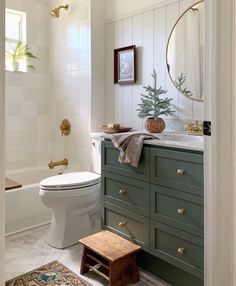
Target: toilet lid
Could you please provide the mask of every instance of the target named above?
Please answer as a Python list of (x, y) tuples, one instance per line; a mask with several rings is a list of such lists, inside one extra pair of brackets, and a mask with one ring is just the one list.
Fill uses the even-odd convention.
[(100, 182), (100, 175), (95, 173), (89, 172), (75, 172), (73, 173), (69, 173), (53, 176), (43, 180), (40, 183), (40, 187), (41, 189), (50, 190), (66, 190), (80, 188), (90, 186)]

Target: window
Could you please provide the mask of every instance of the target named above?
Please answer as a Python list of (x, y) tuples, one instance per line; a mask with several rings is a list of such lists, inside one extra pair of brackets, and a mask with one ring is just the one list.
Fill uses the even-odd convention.
[(5, 26), (5, 45), (6, 53), (5, 66), (6, 70), (10, 71), (14, 71), (17, 70), (26, 72), (27, 71), (26, 62), (24, 59), (16, 63), (15, 64), (20, 65), (16, 68), (12, 59), (12, 57), (8, 54), (13, 52), (19, 42), (21, 42), (25, 43), (26, 41), (26, 13), (19, 11), (8, 9), (6, 9)]

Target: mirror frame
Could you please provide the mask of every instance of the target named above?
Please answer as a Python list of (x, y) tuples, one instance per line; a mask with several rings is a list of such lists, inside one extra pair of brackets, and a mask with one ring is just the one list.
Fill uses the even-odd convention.
[(172, 77), (168, 68), (168, 49), (172, 34), (177, 25), (185, 14), (192, 8), (197, 5), (206, 1), (204, 0), (200, 0), (192, 5), (183, 12), (175, 23), (172, 29), (171, 30), (170, 35), (169, 35), (166, 47), (166, 66), (169, 77), (171, 80), (171, 81), (177, 90), (184, 96), (189, 99), (200, 102), (204, 102), (204, 99), (200, 99), (194, 98), (190, 96), (188, 96), (181, 92), (179, 88), (177, 86)]

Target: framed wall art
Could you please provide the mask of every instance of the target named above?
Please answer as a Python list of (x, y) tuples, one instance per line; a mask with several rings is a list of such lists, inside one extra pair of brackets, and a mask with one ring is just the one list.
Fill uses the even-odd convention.
[(137, 46), (134, 45), (130, 46), (117, 49), (114, 50), (114, 83), (119, 84), (131, 84), (136, 82), (136, 47)]

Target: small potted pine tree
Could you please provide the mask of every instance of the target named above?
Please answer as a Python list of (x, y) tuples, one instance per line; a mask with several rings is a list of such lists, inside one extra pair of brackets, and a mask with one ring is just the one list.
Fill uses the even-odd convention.
[(164, 120), (159, 116), (166, 115), (171, 115), (176, 111), (172, 109), (172, 103), (171, 105), (172, 98), (166, 98), (168, 97), (162, 98), (161, 96), (166, 94), (167, 90), (162, 89), (162, 87), (157, 88), (157, 75), (155, 69), (152, 74), (153, 80), (153, 86), (148, 85), (143, 87), (147, 94), (141, 94), (141, 103), (137, 105), (140, 107), (137, 109), (139, 118), (147, 118), (145, 122), (145, 129), (150, 132), (155, 133), (159, 133), (164, 130), (166, 126)]

